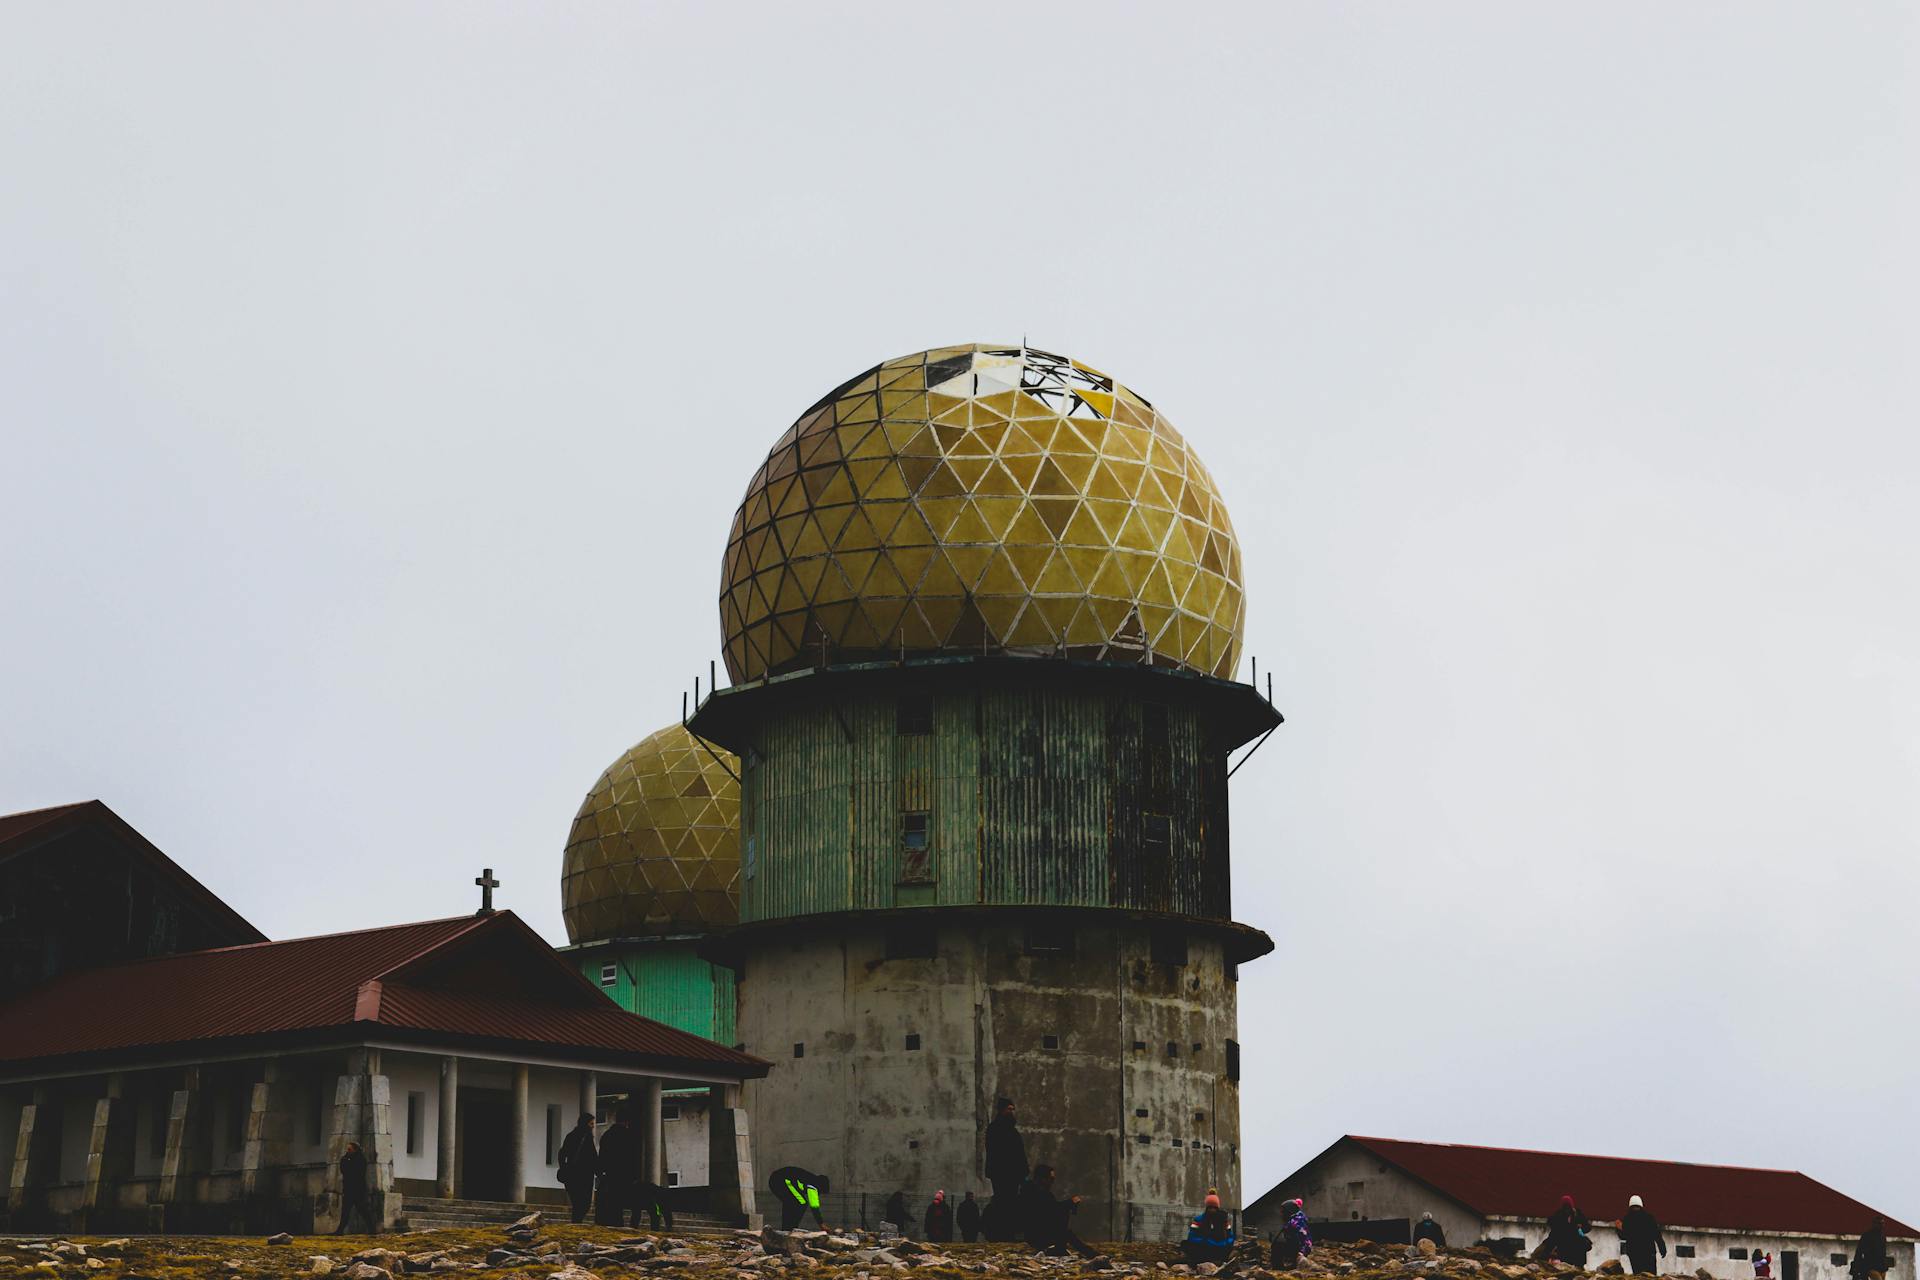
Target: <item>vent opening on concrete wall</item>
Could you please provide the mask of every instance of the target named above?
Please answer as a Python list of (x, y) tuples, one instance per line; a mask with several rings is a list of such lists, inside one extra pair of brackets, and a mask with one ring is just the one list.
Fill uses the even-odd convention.
[(923, 926), (895, 926), (889, 927), (885, 935), (885, 958), (890, 959), (934, 959), (938, 953), (937, 932)]
[(921, 1047), (921, 1036), (917, 1033), (907, 1033), (904, 1038), (904, 1046), (907, 1051), (918, 1051)]
[(1169, 1058), (1177, 1058), (1180, 1053), (1180, 1048), (1178, 1042), (1170, 1041), (1166, 1045), (1166, 1056)]
[(1146, 1042), (1142, 1040), (1136, 1040), (1132, 1042), (1132, 1051), (1139, 1052), (1145, 1051), (1147, 1047)]
[(804, 1058), (805, 1054), (805, 1047), (803, 1042), (796, 1042), (793, 1046), (793, 1051), (792, 1056), (796, 1059)]
[(1150, 1136), (1145, 1134), (1139, 1134), (1136, 1139), (1137, 1144), (1142, 1145), (1148, 1145), (1152, 1142)]
[(1060, 1039), (1058, 1035), (1054, 1034), (1047, 1034), (1042, 1036), (1042, 1046), (1043, 1050), (1052, 1050), (1056, 1051), (1060, 1049)]
[(1073, 930), (1070, 926), (1054, 924), (1035, 924), (1026, 929), (1025, 948), (1028, 955), (1071, 955), (1074, 950), (1075, 939)]
[(1140, 1118), (1144, 1118), (1148, 1117), (1149, 1113), (1148, 1109), (1144, 1108), (1136, 1108), (1135, 1113), (1136, 1117)]

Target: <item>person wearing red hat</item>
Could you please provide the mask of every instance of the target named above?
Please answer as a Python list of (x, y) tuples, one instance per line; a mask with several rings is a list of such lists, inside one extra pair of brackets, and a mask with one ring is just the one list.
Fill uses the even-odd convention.
[(1587, 1216), (1578, 1209), (1572, 1196), (1566, 1195), (1561, 1198), (1561, 1205), (1547, 1220), (1547, 1245), (1554, 1256), (1569, 1265), (1584, 1269), (1591, 1244), (1587, 1234), (1591, 1224)]
[(1190, 1221), (1189, 1229), (1183, 1246), (1183, 1257), (1190, 1265), (1205, 1262), (1224, 1263), (1231, 1257), (1236, 1238), (1232, 1217), (1224, 1211), (1218, 1192), (1210, 1191), (1205, 1199), (1203, 1213)]

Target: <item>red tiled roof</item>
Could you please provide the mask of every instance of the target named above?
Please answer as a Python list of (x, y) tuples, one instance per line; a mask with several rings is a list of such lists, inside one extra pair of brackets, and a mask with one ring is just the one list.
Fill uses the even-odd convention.
[[(1743, 1232), (1796, 1232), (1855, 1237), (1880, 1213), (1799, 1172), (1382, 1139), (1350, 1135), (1342, 1140), (1362, 1147), (1480, 1215), (1546, 1218), (1568, 1193), (1595, 1221), (1616, 1219), (1624, 1213), (1630, 1196), (1638, 1194), (1662, 1224)], [(1886, 1216), (1889, 1236), (1914, 1237), (1914, 1229)]]
[(57, 836), (91, 825), (102, 828), (199, 908), (209, 925), (232, 940), (249, 942), (265, 939), (265, 935), (98, 799), (0, 816), (0, 863)]
[(170, 1046), (317, 1038), (446, 1040), (541, 1047), (550, 1055), (692, 1070), (742, 1078), (763, 1076), (769, 1065), (754, 1057), (624, 1011), (597, 991), (510, 911), (310, 938), (201, 951), (65, 974), (0, 1007), (0, 1064), (15, 1068), (49, 1060), (130, 1059)]

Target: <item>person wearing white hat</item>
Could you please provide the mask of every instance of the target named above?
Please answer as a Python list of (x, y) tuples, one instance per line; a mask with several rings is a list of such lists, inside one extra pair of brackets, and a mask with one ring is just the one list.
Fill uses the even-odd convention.
[(1668, 1252), (1660, 1224), (1646, 1209), (1642, 1197), (1636, 1194), (1630, 1197), (1628, 1210), (1619, 1224), (1622, 1241), (1622, 1250), (1635, 1274), (1656, 1274), (1658, 1269), (1656, 1254), (1663, 1256)]

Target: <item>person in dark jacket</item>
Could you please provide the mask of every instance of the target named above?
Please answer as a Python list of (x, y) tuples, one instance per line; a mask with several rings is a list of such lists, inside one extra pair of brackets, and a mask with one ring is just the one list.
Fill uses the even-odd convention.
[(979, 1237), (981, 1221), (981, 1210), (973, 1192), (968, 1190), (956, 1212), (956, 1222), (964, 1240), (969, 1243), (976, 1242)]
[(1202, 1214), (1191, 1220), (1182, 1248), (1183, 1262), (1197, 1264), (1205, 1262), (1224, 1263), (1232, 1256), (1236, 1238), (1232, 1217), (1224, 1211), (1218, 1193), (1211, 1190), (1205, 1198)]
[(358, 1142), (348, 1141), (339, 1162), (341, 1185), (341, 1209), (336, 1235), (345, 1235), (350, 1217), (355, 1209), (359, 1210), (371, 1233), (377, 1233), (378, 1225), (373, 1218), (367, 1186), (367, 1160)]
[(598, 1156), (594, 1135), (594, 1116), (588, 1112), (582, 1112), (560, 1148), (557, 1179), (567, 1191), (571, 1210), (571, 1221), (576, 1224), (584, 1222), (592, 1201)]
[(631, 1107), (623, 1106), (617, 1110), (614, 1124), (602, 1136), (597, 1156), (598, 1186), (595, 1218), (600, 1225), (625, 1226), (628, 1209), (636, 1209), (634, 1226), (638, 1225), (636, 1194), (641, 1181), (641, 1146), (639, 1136), (632, 1126)]
[(1446, 1246), (1445, 1232), (1434, 1219), (1431, 1212), (1425, 1212), (1419, 1225), (1415, 1227), (1412, 1238), (1416, 1246), (1420, 1240), (1431, 1240), (1438, 1249)]
[(1560, 1207), (1547, 1219), (1547, 1244), (1553, 1256), (1572, 1266), (1584, 1269), (1591, 1244), (1586, 1234), (1591, 1224), (1587, 1216), (1578, 1209), (1572, 1195), (1562, 1196)]
[(1862, 1236), (1856, 1248), (1850, 1267), (1849, 1273), (1853, 1280), (1883, 1280), (1890, 1263), (1882, 1219), (1876, 1217)]
[(1056, 1199), (1052, 1191), (1056, 1173), (1050, 1165), (1036, 1165), (1019, 1194), (1020, 1216), (1026, 1240), (1037, 1252), (1051, 1256), (1065, 1256), (1069, 1250), (1085, 1258), (1095, 1258), (1098, 1254), (1071, 1230), (1070, 1219), (1081, 1201), (1077, 1194), (1064, 1201)]
[(1312, 1253), (1313, 1244), (1303, 1201), (1295, 1198), (1282, 1206), (1287, 1218), (1280, 1231), (1275, 1234), (1270, 1255), (1270, 1265), (1277, 1270), (1291, 1270), (1302, 1256)]
[(903, 1237), (907, 1232), (907, 1224), (908, 1216), (904, 1193), (896, 1190), (889, 1197), (882, 1212), (883, 1223), (890, 1223)]
[(985, 1131), (985, 1175), (992, 1186), (993, 1200), (987, 1223), (987, 1235), (990, 1240), (1015, 1239), (1020, 1232), (1021, 1189), (1028, 1176), (1029, 1168), (1023, 1140), (1016, 1126), (1014, 1102), (1002, 1096), (996, 1102), (995, 1114)]
[(774, 1171), (769, 1178), (769, 1190), (781, 1207), (782, 1229), (790, 1231), (798, 1227), (805, 1214), (811, 1213), (819, 1229), (826, 1229), (822, 1212), (823, 1198), (831, 1188), (827, 1177), (793, 1166), (786, 1166)]
[(1634, 1274), (1658, 1274), (1657, 1256), (1665, 1256), (1667, 1249), (1660, 1224), (1644, 1206), (1642, 1198), (1638, 1195), (1632, 1195), (1626, 1213), (1619, 1223), (1623, 1251)]
[(953, 1238), (953, 1221), (952, 1208), (946, 1203), (945, 1190), (937, 1190), (925, 1213), (923, 1223), (924, 1239), (930, 1242), (951, 1242)]

